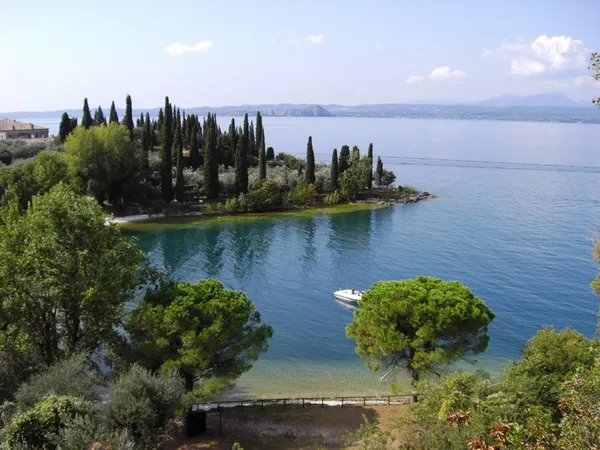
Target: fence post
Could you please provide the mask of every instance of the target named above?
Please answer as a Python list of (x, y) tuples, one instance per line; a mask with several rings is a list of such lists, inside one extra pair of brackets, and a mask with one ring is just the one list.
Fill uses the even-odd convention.
[(366, 406), (366, 397), (363, 397), (364, 402), (364, 406)]
[(264, 400), (261, 400), (261, 409), (264, 409)]
[(240, 401), (240, 407), (242, 411), (243, 409), (243, 401)]
[(344, 397), (341, 397), (341, 406), (343, 409), (344, 403)]
[(324, 398), (322, 398), (322, 408), (324, 408)]
[(283, 399), (283, 406), (285, 410), (286, 404), (286, 399)]
[(302, 408), (304, 408), (305, 404), (305, 400), (303, 397), (302, 402)]
[(391, 397), (392, 396), (388, 395), (388, 405), (392, 404), (391, 403)]

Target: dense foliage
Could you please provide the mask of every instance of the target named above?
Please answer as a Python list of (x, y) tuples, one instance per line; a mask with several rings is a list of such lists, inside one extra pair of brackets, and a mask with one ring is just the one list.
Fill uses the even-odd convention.
[(400, 368), (406, 370), (413, 384), (429, 375), (440, 374), (450, 363), (464, 357), (481, 353), (488, 346), (487, 326), (494, 318), (494, 313), (466, 287), (458, 282), (447, 282), (436, 278), (420, 276), (412, 280), (378, 282), (365, 292), (360, 303), (361, 308), (355, 312), (353, 322), (347, 328), (347, 335), (357, 342), (357, 352), (372, 370), (378, 370), (382, 367), (393, 370)]
[(34, 198), (24, 214), (17, 214), (13, 207), (2, 214), (0, 226), (0, 352), (15, 346), (36, 355), (47, 365), (53, 364), (63, 357), (83, 351), (92, 352), (117, 337), (116, 327), (121, 323), (124, 303), (130, 299), (138, 282), (139, 265), (143, 260), (143, 255), (135, 243), (124, 237), (112, 226), (108, 226), (100, 209), (93, 201), (79, 196), (64, 184), (58, 184), (45, 195)]
[(261, 323), (260, 314), (255, 311), (253, 304), (243, 292), (226, 290), (218, 281), (208, 280), (196, 283), (170, 282), (162, 284), (155, 290), (150, 291), (128, 320), (126, 326), (130, 339), (135, 361), (152, 370), (176, 369), (186, 381), (186, 388), (196, 398), (206, 398), (223, 391), (238, 377), (250, 368), (259, 355), (267, 349), (267, 342), (273, 331), (270, 327)]

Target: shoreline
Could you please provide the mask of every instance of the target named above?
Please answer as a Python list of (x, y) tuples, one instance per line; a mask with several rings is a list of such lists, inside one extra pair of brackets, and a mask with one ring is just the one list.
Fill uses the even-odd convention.
[(115, 216), (111, 213), (106, 219), (107, 223), (119, 226), (126, 226), (130, 224), (142, 224), (175, 223), (186, 223), (205, 220), (229, 218), (246, 218), (251, 219), (280, 216), (299, 216), (326, 213), (334, 214), (389, 207), (395, 204), (411, 204), (438, 197), (427, 192), (420, 192), (416, 195), (399, 198), (392, 198), (384, 199), (372, 198), (352, 203), (344, 203), (333, 205), (320, 205), (311, 207), (282, 209), (270, 211), (224, 212), (217, 211), (209, 212), (195, 210), (183, 211), (179, 210), (169, 213), (163, 212)]

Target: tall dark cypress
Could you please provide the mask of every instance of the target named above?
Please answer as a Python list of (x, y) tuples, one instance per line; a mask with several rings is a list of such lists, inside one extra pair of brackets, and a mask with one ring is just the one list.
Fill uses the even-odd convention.
[(254, 124), (251, 120), (249, 130), (249, 154), (256, 157), (258, 156), (257, 145), (257, 136), (255, 135)]
[(71, 131), (71, 120), (66, 112), (65, 111), (62, 115), (61, 120), (59, 127), (59, 134), (60, 140), (64, 143), (68, 135)]
[(381, 159), (378, 155), (378, 158), (376, 172), (376, 182), (379, 188), (380, 187), (381, 187), (383, 172), (383, 164)]
[(163, 110), (164, 109), (160, 108), (158, 113), (157, 124), (157, 128), (162, 131), (163, 127), (164, 115)]
[(70, 121), (70, 132), (74, 131), (75, 129), (78, 125), (78, 118), (76, 117), (72, 117)]
[(235, 185), (237, 194), (248, 192), (248, 178), (247, 155), (247, 139), (245, 134), (241, 133), (237, 139), (237, 145), (235, 159)]
[(313, 147), (312, 142), (312, 138), (313, 137), (309, 136), (307, 146), (306, 161), (305, 182), (308, 184), (315, 184), (315, 161)]
[(127, 127), (129, 131), (130, 137), (133, 141), (133, 133), (134, 125), (133, 118), (132, 103), (130, 95), (126, 95), (126, 107), (125, 116), (123, 120), (123, 124)]
[[(261, 138), (264, 138), (264, 131), (262, 121), (262, 117), (260, 113), (260, 111), (258, 111), (256, 117), (256, 126), (255, 130), (256, 142), (257, 145), (260, 146), (260, 142)], [(260, 152), (260, 148), (259, 146), (256, 151)]]
[(151, 151), (153, 144), (153, 133), (150, 122), (148, 113), (146, 113), (146, 119), (143, 123), (142, 134), (142, 168), (146, 173), (149, 178), (149, 172), (148, 174), (149, 166), (149, 152)]
[(249, 133), (249, 127), (248, 114), (246, 113), (244, 117), (243, 126), (243, 133), (246, 138), (247, 142), (249, 143), (250, 136)]
[(109, 115), (109, 124), (113, 124), (114, 123), (119, 124), (119, 121), (118, 116), (116, 110), (114, 101), (112, 101), (112, 102)]
[(141, 118), (137, 119), (138, 127), (143, 127), (145, 126), (145, 122), (144, 113), (140, 113), (140, 117)]
[(205, 192), (208, 198), (213, 199), (217, 198), (219, 189), (218, 180), (218, 166), (217, 143), (217, 133), (216, 120), (213, 116), (209, 114), (206, 123), (205, 138), (204, 171), (204, 180)]
[(268, 147), (266, 151), (266, 158), (269, 162), (269, 160), (273, 160), (275, 156), (273, 147)]
[(182, 202), (184, 197), (184, 188), (183, 165), (183, 142), (181, 118), (178, 110), (177, 119), (177, 123), (175, 128), (175, 132), (173, 144), (173, 151), (176, 152), (177, 157), (176, 158), (176, 182), (175, 197), (178, 202)]
[(89, 107), (87, 98), (85, 98), (84, 101), (83, 110), (83, 114), (81, 124), (85, 129), (87, 129), (93, 125), (93, 119), (92, 119)]
[(101, 107), (99, 105), (95, 112), (93, 123), (94, 121), (94, 126), (96, 126), (107, 125), (106, 120)]
[(331, 176), (331, 181), (332, 189), (334, 190), (338, 188), (339, 186), (339, 177), (338, 156), (337, 149), (334, 149), (332, 154), (332, 158), (330, 170)]
[(171, 151), (173, 140), (172, 114), (171, 107), (168, 96), (165, 99), (165, 104), (162, 131), (162, 148), (161, 181), (161, 191), (162, 197), (165, 202), (171, 202), (173, 197), (172, 178), (172, 158)]
[(339, 176), (341, 176), (345, 171), (348, 168), (350, 155), (350, 151), (349, 146), (345, 145), (343, 145), (340, 151), (339, 158)]
[(374, 144), (370, 143), (368, 148), (368, 152), (369, 168), (369, 172), (367, 180), (367, 187), (368, 189), (372, 189), (373, 179), (373, 145)]
[(199, 133), (197, 124), (195, 124), (190, 134), (189, 154), (190, 162), (191, 167), (196, 171), (202, 164), (201, 157), (199, 149), (198, 135)]
[(266, 179), (266, 163), (265, 140), (264, 133), (261, 127), (261, 132), (259, 144), (259, 152), (258, 156), (259, 172), (259, 179), (261, 180)]

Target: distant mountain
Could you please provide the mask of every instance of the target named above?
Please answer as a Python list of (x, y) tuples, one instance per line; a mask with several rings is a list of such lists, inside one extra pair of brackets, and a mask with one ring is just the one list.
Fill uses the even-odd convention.
[(509, 94), (491, 98), (483, 101), (474, 102), (468, 103), (475, 106), (502, 107), (566, 107), (571, 108), (584, 106), (580, 103), (575, 101), (561, 93), (548, 93), (536, 95), (524, 96), (516, 94)]

